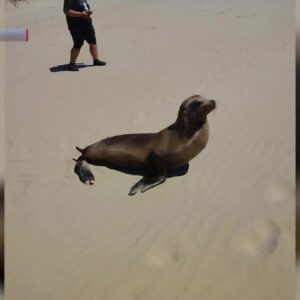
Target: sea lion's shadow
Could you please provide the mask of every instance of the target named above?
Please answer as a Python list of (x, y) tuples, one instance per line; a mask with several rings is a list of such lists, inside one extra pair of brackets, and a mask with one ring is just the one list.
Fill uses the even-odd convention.
[[(138, 170), (129, 168), (124, 168), (118, 167), (111, 165), (107, 165), (106, 163), (105, 167), (106, 167), (113, 170), (121, 172), (125, 174), (139, 176), (145, 177), (147, 174), (146, 172), (142, 170)], [(168, 178), (183, 176), (188, 173), (189, 168), (189, 164), (188, 163), (172, 171), (169, 171), (167, 175)]]
[[(49, 68), (50, 72), (62, 72), (67, 71), (71, 72), (68, 70), (69, 64), (62, 64), (64, 65), (60, 65), (52, 67)], [(76, 63), (76, 65), (79, 69), (94, 66), (92, 65), (87, 65), (83, 63)]]

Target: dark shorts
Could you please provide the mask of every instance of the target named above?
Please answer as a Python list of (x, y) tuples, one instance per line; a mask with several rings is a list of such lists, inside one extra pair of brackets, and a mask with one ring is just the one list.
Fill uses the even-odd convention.
[(81, 48), (85, 40), (88, 44), (96, 44), (96, 40), (95, 31), (93, 26), (91, 22), (90, 24), (69, 24), (69, 30), (71, 34), (74, 44), (74, 48), (79, 49)]

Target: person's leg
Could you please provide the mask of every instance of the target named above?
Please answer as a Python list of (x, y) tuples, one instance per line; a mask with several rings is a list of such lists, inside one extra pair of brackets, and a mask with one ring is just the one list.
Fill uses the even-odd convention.
[(90, 44), (90, 52), (92, 56), (94, 61), (97, 60), (98, 60), (98, 52), (97, 45), (95, 44)]
[(73, 41), (74, 44), (70, 54), (70, 61), (68, 69), (71, 71), (79, 71), (79, 68), (75, 65), (81, 48), (84, 42), (84, 37), (82, 31), (79, 27), (75, 27), (75, 26), (70, 28), (70, 31)]
[(87, 30), (86, 35), (86, 41), (89, 43), (90, 47), (90, 52), (93, 59), (93, 65), (98, 66), (102, 66), (106, 65), (106, 63), (102, 61), (99, 60), (99, 56), (96, 39), (95, 31), (93, 25), (91, 24)]
[(80, 52), (80, 49), (74, 48), (74, 46), (71, 50), (70, 60), (70, 64), (75, 64), (77, 59)]
[(95, 44), (90, 44), (90, 52), (93, 58), (93, 65), (96, 66), (104, 66), (107, 64), (103, 61), (99, 60), (98, 56), (98, 52), (97, 45)]
[(79, 71), (79, 69), (76, 65), (76, 61), (80, 52), (80, 47), (77, 46), (77, 48), (74, 44), (74, 46), (71, 50), (70, 58), (70, 62), (68, 67), (69, 71)]

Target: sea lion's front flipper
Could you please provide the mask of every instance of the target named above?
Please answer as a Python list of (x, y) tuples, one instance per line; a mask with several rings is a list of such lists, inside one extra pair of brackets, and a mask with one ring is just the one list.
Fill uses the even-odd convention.
[(88, 164), (85, 160), (78, 160), (76, 163), (74, 170), (74, 171), (79, 177), (80, 181), (81, 181), (85, 184), (90, 184), (90, 185), (94, 184), (95, 180), (94, 176), (91, 171)]
[(138, 181), (130, 190), (129, 195), (134, 195), (139, 191), (143, 193), (144, 192), (162, 183), (166, 180), (166, 176), (159, 176), (155, 177), (145, 177)]
[(166, 180), (167, 176), (167, 169), (166, 167), (164, 158), (156, 154), (157, 153), (152, 152), (148, 157), (147, 162), (147, 171), (148, 175), (144, 177), (134, 185), (131, 189), (129, 193), (129, 195), (133, 195), (137, 193), (139, 191), (143, 193), (144, 192), (162, 183)]

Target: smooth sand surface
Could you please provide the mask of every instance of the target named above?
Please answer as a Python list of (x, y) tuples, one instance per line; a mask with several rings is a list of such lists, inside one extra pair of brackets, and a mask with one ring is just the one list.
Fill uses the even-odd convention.
[[(300, 170), (298, 170), (297, 186), (296, 213), (296, 238), (297, 262), (296, 285), (297, 283), (296, 300), (300, 300), (300, 177)], [(300, 0), (296, 0), (296, 57), (296, 82), (297, 96), (296, 101), (297, 105), (297, 116), (299, 119), (300, 88), (300, 13), (299, 15), (300, 7)], [(299, 148), (299, 125), (300, 123), (298, 118), (297, 125), (297, 137), (298, 141), (297, 150), (298, 151), (297, 156), (298, 157), (300, 149)], [(299, 160), (297, 164), (299, 168)]]
[[(0, 42), (0, 63), (1, 67), (0, 74), (0, 115), (1, 113), (0, 122), (0, 181), (4, 180), (3, 179), (4, 173), (4, 95), (5, 91), (4, 89), (5, 85), (4, 81), (5, 77), (5, 66), (4, 68), (5, 61), (4, 57), (5, 45), (3, 42)], [(5, 28), (5, 21), (4, 4), (4, 0), (0, 0), (0, 29)]]
[[(5, 163), (4, 158), (4, 120), (5, 96), (4, 98), (5, 90), (4, 91), (5, 83), (5, 70), (4, 66), (5, 62), (4, 54), (5, 48), (5, 44), (2, 42), (0, 42), (0, 67), (1, 65), (0, 72), (0, 277), (3, 272), (4, 250), (4, 215), (3, 206), (4, 198), (3, 200), (4, 194), (4, 167)], [(0, 0), (0, 29), (5, 28), (4, 4), (4, 0)], [(1, 278), (0, 279), (0, 300), (2, 300), (4, 296), (3, 294)]]
[[(103, 59), (108, 63), (106, 67), (85, 67), (77, 73), (63, 72), (50, 72), (49, 68), (67, 63), (71, 41), (62, 11), (62, 1), (33, 0), (15, 7), (7, 7), (8, 26), (29, 27), (30, 43), (7, 43), (6, 74), (7, 179), (6, 228), (6, 299), (11, 300), (211, 300), (271, 300), (294, 299), (294, 163), (294, 123), (294, 1), (244, 1), (240, 0), (170, 1), (113, 0), (89, 1), (94, 11), (93, 19)], [(84, 146), (108, 136), (125, 133), (158, 131), (174, 121), (181, 101), (188, 96), (199, 93), (216, 100), (219, 108), (210, 117), (210, 139), (206, 149), (191, 162), (189, 171), (185, 176), (168, 179), (163, 185), (133, 197), (126, 196), (130, 188), (139, 178), (104, 168), (91, 167), (97, 180), (93, 187), (82, 185), (73, 172), (73, 158), (78, 156), (74, 146)], [(92, 63), (85, 45), (78, 61), (87, 64)]]

